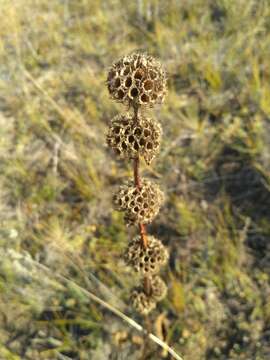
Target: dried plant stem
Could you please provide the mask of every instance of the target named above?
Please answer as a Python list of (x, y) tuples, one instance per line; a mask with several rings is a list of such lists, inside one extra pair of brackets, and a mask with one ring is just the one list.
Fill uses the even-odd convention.
[[(137, 188), (140, 188), (141, 186), (141, 182), (139, 170), (139, 157), (138, 157), (134, 159), (134, 183)], [(140, 223), (139, 225), (139, 229), (140, 233), (142, 246), (146, 249), (148, 245), (146, 228), (144, 224)], [(150, 295), (151, 291), (150, 282), (149, 277), (145, 276), (143, 282), (144, 290), (147, 295)], [(135, 116), (136, 116), (136, 112), (134, 111), (135, 112)]]
[[(139, 189), (141, 188), (140, 167), (140, 161), (139, 154), (134, 160), (134, 185)], [(148, 245), (147, 236), (146, 226), (144, 224), (140, 223), (139, 224), (139, 228), (142, 246), (146, 249)], [(143, 281), (143, 286), (145, 294), (150, 295), (151, 293), (151, 287), (150, 280), (148, 276), (144, 276)], [(149, 317), (147, 315), (145, 318), (146, 330), (149, 335), (151, 332), (151, 325), (149, 321)], [(142, 354), (142, 355), (143, 360), (146, 356), (146, 353), (148, 341), (148, 337), (146, 337), (144, 343)], [(139, 106), (133, 106), (134, 112), (134, 120), (137, 124), (138, 118)]]
[(127, 225), (138, 224), (139, 230), (139, 236), (134, 237), (129, 244), (124, 256), (127, 264), (133, 266), (135, 270), (141, 273), (140, 286), (133, 288), (131, 296), (131, 300), (134, 307), (140, 314), (145, 315), (146, 335), (143, 350), (143, 359), (148, 349), (147, 340), (150, 336), (152, 324), (148, 314), (166, 294), (167, 288), (163, 280), (156, 274), (159, 270), (168, 260), (168, 252), (159, 240), (152, 236), (148, 236), (146, 226), (157, 214), (164, 199), (163, 193), (155, 183), (140, 177), (140, 161), (142, 156), (148, 165), (158, 152), (162, 130), (160, 124), (154, 119), (146, 117), (143, 113), (145, 106), (163, 102), (166, 92), (166, 75), (160, 63), (148, 55), (136, 53), (129, 56), (125, 56), (117, 62), (113, 64), (108, 74), (107, 81), (108, 90), (111, 96), (115, 101), (127, 104), (133, 110), (133, 114), (128, 113), (116, 117), (112, 120), (107, 137), (107, 143), (120, 157), (124, 157), (129, 160), (133, 158), (133, 167), (134, 179), (120, 188), (114, 199), (115, 208), (125, 212), (125, 220)]
[[(134, 183), (136, 187), (140, 188), (141, 184), (141, 181), (139, 173), (139, 158), (138, 156), (135, 160), (134, 158)], [(147, 238), (146, 228), (144, 224), (140, 223), (139, 226), (140, 233), (142, 246), (146, 249), (148, 245)], [(144, 279), (143, 284), (145, 293), (149, 296), (151, 291), (149, 277), (145, 276)]]
[[(134, 184), (139, 190), (141, 187), (141, 181), (139, 171), (139, 157), (138, 157), (134, 159)], [(144, 248), (147, 248), (147, 237), (146, 228), (144, 224), (140, 223), (139, 225), (139, 229), (141, 238), (142, 244)]]
[(148, 276), (145, 276), (143, 280), (143, 282), (144, 292), (148, 295), (152, 294), (151, 293), (151, 287), (150, 280)]
[(141, 188), (141, 181), (139, 171), (139, 157), (138, 157), (134, 159), (134, 184), (137, 188)]
[[(134, 184), (139, 190), (141, 187), (141, 181), (139, 169), (140, 165), (140, 161), (139, 154), (134, 160)], [(140, 233), (142, 244), (144, 248), (147, 248), (147, 235), (146, 228), (144, 224), (140, 223), (139, 226)], [(139, 107), (138, 105), (133, 105), (134, 113), (134, 120), (137, 124), (138, 121), (138, 117)]]
[(140, 223), (139, 226), (140, 234), (144, 248), (147, 248), (148, 243), (147, 242), (147, 236), (146, 229), (145, 225)]

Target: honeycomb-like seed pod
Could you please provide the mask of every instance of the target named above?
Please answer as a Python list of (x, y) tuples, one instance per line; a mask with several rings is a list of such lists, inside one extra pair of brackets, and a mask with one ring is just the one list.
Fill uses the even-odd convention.
[(124, 254), (124, 258), (126, 262), (126, 264), (134, 268), (135, 271), (140, 272), (143, 276), (147, 275), (154, 274), (158, 273), (161, 267), (165, 265), (168, 261), (169, 255), (167, 250), (161, 242), (161, 241), (152, 236), (147, 236), (147, 248), (144, 248), (140, 236), (137, 236), (131, 240)]
[(150, 280), (151, 292), (151, 297), (157, 302), (162, 300), (166, 296), (167, 292), (167, 287), (165, 283), (159, 276), (155, 275), (156, 276), (152, 276)]
[(156, 307), (156, 303), (162, 300), (166, 296), (167, 292), (167, 287), (163, 280), (159, 276), (156, 275), (149, 277), (150, 294), (145, 293), (143, 286), (136, 287), (131, 294), (131, 303), (135, 310), (144, 315), (146, 315)]
[(125, 114), (117, 115), (112, 120), (107, 135), (107, 143), (121, 158), (134, 159), (139, 155), (143, 156), (147, 164), (150, 164), (153, 159), (156, 155), (159, 149), (162, 131), (160, 124), (155, 120), (138, 115), (138, 120), (132, 114), (127, 113)]
[(121, 186), (117, 192), (113, 197), (113, 201), (115, 209), (121, 211), (125, 211), (124, 219), (128, 225), (132, 225), (140, 223), (145, 224), (151, 222), (158, 213), (161, 205), (164, 201), (164, 195), (157, 185), (146, 179), (142, 179), (140, 188), (137, 188), (132, 181), (129, 181), (125, 184)]
[(166, 75), (159, 62), (149, 55), (135, 53), (129, 56), (125, 56), (115, 63), (113, 64), (108, 73), (107, 80), (108, 91), (113, 99), (119, 102), (130, 104), (150, 105), (151, 106), (157, 103), (162, 103), (166, 94)]
[(142, 288), (137, 288), (133, 290), (133, 291), (130, 298), (132, 306), (137, 312), (143, 315), (147, 315), (150, 312), (156, 307), (156, 303), (152, 297), (145, 294)]

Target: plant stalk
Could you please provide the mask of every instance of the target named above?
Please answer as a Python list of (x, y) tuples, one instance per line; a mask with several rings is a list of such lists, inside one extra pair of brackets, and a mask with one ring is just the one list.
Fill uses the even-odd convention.
[[(139, 189), (141, 188), (140, 167), (140, 159), (138, 155), (134, 160), (133, 171), (134, 169), (134, 185)], [(148, 245), (147, 236), (146, 226), (144, 224), (140, 223), (139, 224), (139, 230), (141, 239), (141, 243), (144, 249), (146, 249)], [(148, 276), (144, 276), (143, 282), (144, 292), (148, 295), (150, 295), (151, 291), (150, 280)], [(138, 114), (139, 108), (138, 106), (134, 106), (133, 105), (135, 122), (138, 122)]]

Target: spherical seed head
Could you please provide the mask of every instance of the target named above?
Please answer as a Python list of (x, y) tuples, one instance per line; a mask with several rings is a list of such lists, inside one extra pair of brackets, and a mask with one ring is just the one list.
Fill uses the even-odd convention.
[(140, 272), (143, 276), (152, 274), (156, 274), (160, 269), (163, 266), (167, 263), (169, 256), (167, 249), (162, 245), (161, 241), (152, 236), (147, 236), (147, 248), (144, 248), (140, 236), (136, 236), (136, 237), (132, 239), (128, 245), (127, 249), (125, 250), (124, 257), (126, 264), (134, 268), (135, 271)]
[(162, 300), (166, 296), (167, 292), (167, 287), (165, 283), (159, 276), (155, 275), (153, 276), (152, 276), (150, 281), (151, 291), (151, 297), (157, 302)]
[(150, 223), (158, 213), (160, 208), (164, 201), (164, 195), (157, 185), (146, 179), (141, 179), (141, 187), (138, 189), (131, 180), (126, 183), (127, 184), (122, 185), (114, 196), (113, 199), (114, 206), (116, 210), (123, 211), (125, 212), (124, 218), (128, 226), (140, 223), (144, 224), (146, 223)]
[(138, 288), (137, 288), (133, 290), (133, 291), (130, 298), (133, 308), (139, 313), (143, 315), (146, 315), (153, 310), (156, 306), (156, 302), (150, 297), (146, 295), (142, 289)]
[(148, 277), (149, 281), (150, 293), (148, 294), (145, 293), (143, 286), (135, 287), (131, 294), (131, 303), (135, 310), (144, 315), (146, 315), (156, 307), (156, 303), (161, 300), (166, 296), (167, 292), (167, 287), (163, 280), (159, 276), (156, 275)]
[(149, 165), (158, 152), (160, 145), (162, 130), (160, 124), (155, 120), (138, 115), (138, 119), (135, 119), (133, 115), (127, 113), (125, 114), (117, 115), (112, 120), (107, 135), (107, 144), (114, 150), (116, 154), (123, 158), (132, 159), (136, 158), (140, 155), (143, 156), (147, 164)]
[(151, 106), (157, 103), (162, 103), (166, 94), (166, 75), (159, 62), (149, 55), (143, 54), (135, 53), (129, 56), (125, 56), (115, 63), (112, 66), (109, 70), (107, 78), (107, 82), (108, 90), (112, 98), (117, 101), (122, 103), (142, 105), (149, 105)]

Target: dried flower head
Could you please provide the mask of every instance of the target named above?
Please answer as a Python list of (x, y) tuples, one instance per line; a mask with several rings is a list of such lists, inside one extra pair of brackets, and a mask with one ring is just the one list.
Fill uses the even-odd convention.
[(159, 276), (155, 275), (156, 276), (149, 277), (149, 281), (150, 293), (146, 294), (143, 286), (137, 287), (132, 291), (131, 296), (131, 303), (135, 310), (144, 315), (146, 315), (156, 307), (156, 303), (161, 300), (166, 296), (167, 292), (167, 287), (163, 280)]
[(128, 265), (133, 267), (135, 271), (139, 272), (144, 275), (154, 274), (158, 272), (163, 265), (165, 265), (168, 260), (169, 255), (167, 250), (161, 242), (161, 241), (152, 236), (147, 236), (147, 241), (148, 245), (147, 248), (144, 248), (140, 236), (137, 236), (130, 241), (126, 250), (124, 254), (124, 258), (127, 264)]
[(137, 119), (128, 113), (115, 116), (112, 120), (107, 135), (107, 143), (120, 157), (130, 159), (136, 158), (140, 155), (143, 156), (147, 164), (150, 164), (153, 159), (156, 155), (159, 149), (162, 131), (159, 123), (155, 120), (138, 115)]
[(151, 297), (157, 301), (157, 302), (160, 301), (166, 296), (167, 292), (167, 287), (165, 283), (159, 276), (155, 275), (156, 276), (152, 276), (150, 280), (151, 292)]
[(166, 78), (164, 70), (162, 68), (160, 63), (149, 55), (135, 53), (129, 56), (125, 56), (114, 64), (113, 64), (108, 73), (107, 84), (109, 92), (113, 99), (122, 103), (142, 105), (152, 105), (156, 103), (162, 103), (166, 93)]
[(129, 181), (125, 184), (121, 186), (113, 198), (114, 205), (117, 210), (125, 212), (124, 218), (127, 224), (131, 225), (139, 223), (143, 223), (143, 224), (151, 222), (158, 213), (161, 206), (164, 200), (164, 195), (157, 185), (146, 179), (142, 179), (140, 188), (136, 187), (132, 181)]
[(156, 302), (150, 296), (146, 295), (142, 288), (137, 288), (132, 291), (130, 298), (131, 302), (131, 303), (134, 309), (139, 313), (143, 315), (146, 315), (153, 310), (156, 306)]

